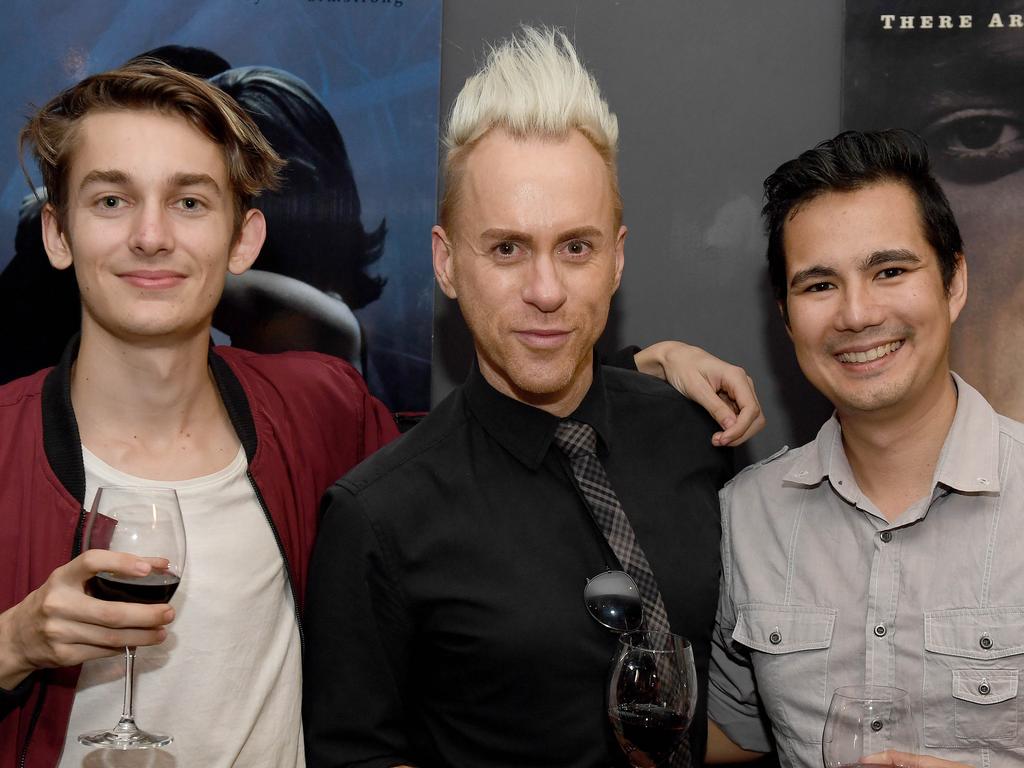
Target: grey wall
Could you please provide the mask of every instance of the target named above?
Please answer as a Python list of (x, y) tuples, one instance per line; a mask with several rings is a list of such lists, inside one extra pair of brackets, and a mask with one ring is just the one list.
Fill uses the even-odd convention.
[[(840, 0), (714, 0), (522, 0), (445, 0), (442, 53), (442, 120), (463, 82), (481, 63), (485, 42), (504, 38), (522, 22), (563, 26), (598, 80), (621, 126), (620, 175), (628, 232), (625, 275), (603, 345), (612, 347), (676, 337), (700, 345), (745, 367), (754, 378), (770, 424), (740, 459), (757, 459), (786, 443), (793, 445), (809, 440), (829, 412), (827, 405), (801, 378), (767, 285), (759, 210), (762, 179), (779, 164), (839, 130), (843, 8)], [(432, 391), (435, 404), (463, 378), (473, 352), (456, 307), (437, 291)]]

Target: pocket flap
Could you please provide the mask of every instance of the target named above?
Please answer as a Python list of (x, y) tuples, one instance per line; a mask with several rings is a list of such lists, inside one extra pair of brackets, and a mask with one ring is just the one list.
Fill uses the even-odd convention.
[(953, 669), (953, 694), (955, 698), (983, 705), (1000, 703), (1016, 697), (1019, 677), (1017, 669)]
[(1006, 607), (1002, 608), (967, 608), (924, 612), (926, 650), (936, 653), (980, 660), (994, 659), (1024, 653), (1024, 607)]
[(756, 650), (772, 654), (778, 654), (830, 647), (836, 613), (836, 609), (812, 606), (786, 606), (759, 604), (746, 604), (737, 607), (737, 622), (731, 637), (739, 643)]

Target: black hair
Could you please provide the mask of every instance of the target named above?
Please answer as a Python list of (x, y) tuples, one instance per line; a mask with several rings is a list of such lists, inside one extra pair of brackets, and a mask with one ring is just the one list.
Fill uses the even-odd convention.
[(208, 79), (230, 68), (230, 63), (220, 55), (208, 49), (200, 47), (175, 45), (164, 45), (134, 56), (126, 64), (156, 60), (160, 61), (179, 70), (204, 79)]
[(387, 228), (383, 220), (373, 232), (367, 232), (362, 225), (360, 201), (344, 141), (333, 118), (305, 82), (288, 72), (265, 66), (233, 68), (212, 78), (211, 82), (235, 98), (253, 119), (276, 151), (287, 161), (280, 190), (262, 194), (254, 203), (268, 219), (268, 234), (258, 262), (259, 268), (299, 279), (325, 291), (337, 293), (352, 310), (360, 308), (380, 297), (386, 279), (365, 272), (381, 256)]
[(926, 145), (919, 136), (902, 128), (874, 132), (845, 131), (782, 165), (764, 181), (765, 204), (762, 210), (768, 237), (767, 257), (770, 281), (777, 299), (783, 306), (784, 318), (787, 293), (786, 266), (783, 240), (785, 223), (800, 207), (826, 192), (851, 192), (879, 182), (900, 182), (916, 196), (925, 238), (936, 252), (944, 287), (949, 290), (963, 247), (960, 232), (947, 198), (931, 172)]

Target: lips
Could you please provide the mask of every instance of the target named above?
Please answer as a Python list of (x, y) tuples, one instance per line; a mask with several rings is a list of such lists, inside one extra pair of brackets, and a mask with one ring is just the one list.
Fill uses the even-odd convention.
[(884, 357), (900, 349), (904, 343), (903, 339), (898, 341), (891, 342), (874, 347), (867, 350), (851, 352), (843, 352), (835, 355), (836, 359), (842, 363), (852, 363), (857, 364), (871, 362)]
[(169, 270), (135, 270), (118, 274), (119, 278), (138, 288), (153, 290), (159, 290), (173, 287), (181, 283), (185, 279), (183, 274)]
[(564, 343), (569, 337), (571, 332), (567, 330), (553, 329), (525, 329), (515, 331), (515, 335), (527, 346), (544, 349), (557, 347)]

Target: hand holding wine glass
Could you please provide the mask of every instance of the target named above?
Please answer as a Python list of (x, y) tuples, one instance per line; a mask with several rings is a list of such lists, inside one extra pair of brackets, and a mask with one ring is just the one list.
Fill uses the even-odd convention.
[(48, 668), (76, 666), (88, 661), (120, 653), (128, 645), (146, 646), (161, 643), (166, 637), (165, 625), (174, 620), (174, 610), (166, 605), (118, 604), (102, 604), (85, 592), (85, 584), (100, 571), (144, 575), (152, 569), (149, 563), (129, 554), (99, 550), (89, 550), (54, 570), (45, 582), (18, 603), (0, 614), (0, 687), (11, 690), (34, 671)]
[(835, 689), (823, 730), (822, 751), (825, 768), (848, 768), (878, 764), (899, 766), (903, 768), (917, 768), (917, 736), (908, 693), (901, 689), (885, 686), (849, 686)]
[(674, 634), (641, 630), (621, 634), (617, 656), (613, 662), (609, 680), (608, 714), (618, 741), (631, 765), (637, 768), (653, 768), (667, 764), (671, 755), (683, 739), (694, 715), (698, 696), (696, 675), (691, 646), (684, 638)]
[[(89, 581), (89, 588), (93, 596), (102, 600), (145, 604), (166, 603), (171, 599), (180, 581), (185, 561), (185, 533), (176, 493), (173, 489), (103, 487), (98, 490), (86, 523), (83, 544), (86, 549), (127, 552), (144, 559), (151, 566), (146, 574), (100, 571)], [(124, 704), (120, 721), (112, 730), (81, 734), (77, 740), (84, 745), (123, 749), (142, 749), (163, 746), (172, 742), (172, 736), (149, 733), (141, 730), (135, 724), (133, 702), (133, 674), (135, 647), (125, 647), (126, 665)]]

